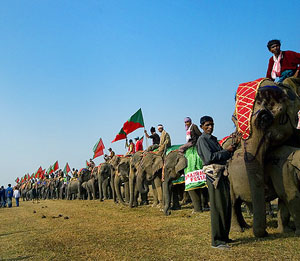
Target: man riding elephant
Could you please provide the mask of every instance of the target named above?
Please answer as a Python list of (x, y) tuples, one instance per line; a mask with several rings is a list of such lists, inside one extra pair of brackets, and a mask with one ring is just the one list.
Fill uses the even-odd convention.
[(155, 144), (151, 146), (148, 147), (147, 151), (152, 151), (156, 149), (158, 149), (156, 153), (158, 153), (156, 154), (162, 156), (165, 154), (167, 147), (168, 149), (171, 145), (171, 141), (170, 136), (164, 129), (163, 125), (161, 124), (158, 125), (158, 130), (161, 134), (160, 138), (160, 142), (159, 145)]

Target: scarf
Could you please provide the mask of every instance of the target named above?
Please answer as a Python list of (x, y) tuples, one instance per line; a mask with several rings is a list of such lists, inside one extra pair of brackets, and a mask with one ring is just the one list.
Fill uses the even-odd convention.
[(280, 62), (283, 57), (283, 55), (281, 51), (279, 55), (277, 59), (275, 55), (273, 57), (274, 63), (271, 75), (273, 79), (277, 79), (275, 78), (280, 76), (281, 66)]
[(192, 125), (189, 125), (191, 126), (187, 129), (186, 134), (186, 142), (190, 142), (189, 141), (191, 138), (191, 129)]

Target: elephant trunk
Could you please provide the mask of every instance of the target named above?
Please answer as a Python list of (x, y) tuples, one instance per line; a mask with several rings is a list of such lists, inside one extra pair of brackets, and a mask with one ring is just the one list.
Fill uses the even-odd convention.
[(141, 175), (137, 175), (137, 185), (138, 189), (141, 194), (145, 194), (148, 193), (149, 189), (148, 186), (145, 185), (146, 179), (140, 174)]
[(267, 235), (266, 228), (266, 216), (265, 203), (264, 168), (264, 156), (266, 152), (267, 147), (266, 142), (263, 142), (263, 134), (259, 137), (251, 137), (251, 142), (249, 138), (249, 140), (243, 143), (244, 157), (245, 165), (250, 187), (252, 203), (253, 203), (253, 232), (256, 237), (263, 237)]
[(169, 179), (165, 179), (163, 183), (163, 188), (164, 204), (164, 214), (167, 216), (171, 214), (170, 210), (171, 200), (171, 188), (169, 184), (170, 183)]

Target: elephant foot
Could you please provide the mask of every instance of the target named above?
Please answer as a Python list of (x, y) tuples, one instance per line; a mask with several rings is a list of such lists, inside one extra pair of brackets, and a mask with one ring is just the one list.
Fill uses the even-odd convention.
[(291, 228), (287, 226), (285, 227), (278, 228), (278, 231), (281, 233), (289, 233), (294, 232), (294, 229)]
[(167, 216), (171, 215), (171, 211), (168, 209), (164, 209), (163, 211), (166, 216)]
[(158, 205), (157, 201), (156, 203), (155, 201), (152, 205), (152, 207), (157, 207)]
[(145, 201), (141, 201), (140, 203), (141, 207), (143, 205), (149, 205), (149, 201), (147, 200)]
[(246, 230), (242, 227), (238, 225), (231, 225), (231, 227), (230, 231), (236, 232), (240, 232), (241, 233), (245, 231)]
[(204, 211), (200, 210), (196, 210), (194, 209), (191, 214), (193, 215), (197, 215), (202, 213)]
[(181, 206), (179, 205), (174, 205), (176, 206), (172, 206), (171, 209), (172, 210), (181, 210)]
[(268, 232), (264, 229), (253, 229), (254, 236), (258, 238), (266, 237), (268, 236)]

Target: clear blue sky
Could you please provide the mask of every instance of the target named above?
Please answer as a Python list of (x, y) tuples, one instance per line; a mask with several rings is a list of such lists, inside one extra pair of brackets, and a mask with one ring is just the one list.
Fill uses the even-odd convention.
[[(61, 168), (68, 162), (71, 167), (81, 168), (92, 155), (92, 148), (101, 136), (107, 149), (111, 146), (119, 155), (125, 152), (123, 141), (110, 143), (128, 118), (141, 107), (143, 112), (146, 128), (162, 123), (170, 134), (173, 144), (185, 143), (184, 116), (190, 116), (197, 125), (201, 116), (210, 114), (215, 120), (215, 136), (222, 138), (234, 130), (231, 118), (234, 107), (234, 97), (238, 84), (265, 76), (269, 53), (266, 47), (267, 41), (274, 38), (282, 39), (282, 49), (300, 51), (299, 13), (300, 1), (254, 1), (148, 0), (116, 1), (84, 0), (12, 0), (1, 1), (0, 14), (0, 117), (1, 121), (0, 136), (0, 185), (5, 185), (28, 172), (33, 173), (41, 166), (46, 169), (58, 159)], [(142, 128), (129, 135), (130, 139), (142, 135)], [(103, 161), (101, 156), (95, 163)]]

